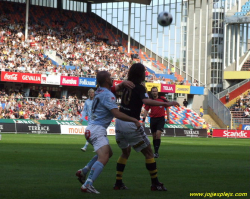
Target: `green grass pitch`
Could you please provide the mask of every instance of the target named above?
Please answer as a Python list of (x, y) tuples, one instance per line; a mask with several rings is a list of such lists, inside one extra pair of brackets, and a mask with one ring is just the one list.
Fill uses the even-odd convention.
[(85, 141), (84, 136), (78, 135), (48, 135), (26, 134), (2, 134), (2, 140), (0, 140), (0, 199), (71, 199), (86, 198), (90, 199), (94, 198), (107, 199), (152, 199), (156, 198), (173, 199), (181, 199), (192, 198), (188, 195), (194, 192), (212, 192), (219, 193), (223, 192), (240, 193), (248, 193), (248, 197), (236, 197), (239, 198), (249, 198), (250, 194), (250, 139), (201, 138), (191, 138), (163, 137), (160, 149), (160, 158), (156, 159), (157, 163), (159, 180), (164, 183), (168, 190), (167, 192), (150, 192), (150, 178), (148, 172), (145, 167), (145, 161), (143, 155), (132, 151), (129, 161), (127, 163), (123, 179), (129, 190), (114, 191), (112, 188), (115, 181), (115, 175), (116, 161), (120, 155), (120, 151), (115, 142), (114, 136), (109, 136), (110, 143), (114, 154), (99, 177), (94, 184), (97, 190), (101, 192), (101, 195), (81, 193), (80, 189), (81, 185), (77, 180), (75, 176), (75, 172), (86, 164), (95, 153), (93, 153), (93, 147), (89, 146), (87, 152), (83, 152), (79, 149), (84, 145)]

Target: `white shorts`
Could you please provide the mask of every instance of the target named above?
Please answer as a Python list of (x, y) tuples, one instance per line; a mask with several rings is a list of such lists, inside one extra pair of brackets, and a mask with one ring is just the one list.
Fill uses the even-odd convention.
[(96, 151), (100, 148), (106, 145), (109, 145), (109, 141), (107, 137), (107, 132), (105, 128), (99, 125), (88, 125), (86, 129), (85, 130), (85, 137), (88, 142), (92, 145), (93, 145), (95, 151)]
[(132, 122), (128, 122), (117, 119), (116, 120), (115, 128), (116, 134), (116, 141), (118, 145), (121, 149), (124, 149), (130, 146), (132, 146), (135, 151), (139, 152), (143, 149), (150, 145), (150, 142), (145, 132), (143, 127), (141, 125), (141, 127), (137, 132), (137, 126)]

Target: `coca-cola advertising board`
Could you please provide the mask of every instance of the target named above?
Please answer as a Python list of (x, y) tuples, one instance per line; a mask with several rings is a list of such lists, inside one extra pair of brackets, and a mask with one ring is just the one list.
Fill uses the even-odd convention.
[(32, 83), (41, 84), (41, 74), (22, 73), (14, 72), (10, 72), (2, 71), (1, 74), (1, 81), (18, 82), (28, 83)]
[(60, 83), (61, 85), (72, 86), (78, 86), (79, 80), (79, 78), (78, 77), (66, 76), (61, 76), (61, 80)]
[(2, 71), (1, 74), (1, 81), (17, 82), (21, 82), (21, 76), (19, 74), (21, 73), (13, 72), (8, 72)]
[(175, 85), (161, 84), (161, 92), (168, 93), (175, 93)]
[(213, 132), (213, 137), (217, 137), (232, 138), (250, 138), (250, 130), (235, 130), (227, 129), (229, 130), (225, 129), (214, 129)]
[(113, 86), (115, 86), (121, 83), (123, 81), (119, 80), (113, 80)]

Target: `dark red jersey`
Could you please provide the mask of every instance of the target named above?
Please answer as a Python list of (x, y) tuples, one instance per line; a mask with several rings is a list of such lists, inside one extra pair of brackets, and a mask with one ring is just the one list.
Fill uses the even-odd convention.
[[(149, 116), (152, 118), (165, 117), (165, 107), (163, 106), (151, 106), (145, 105), (145, 110), (149, 111), (151, 108), (151, 112)], [(156, 99), (152, 99), (160, 102), (167, 102), (167, 99), (164, 97), (160, 97)]]

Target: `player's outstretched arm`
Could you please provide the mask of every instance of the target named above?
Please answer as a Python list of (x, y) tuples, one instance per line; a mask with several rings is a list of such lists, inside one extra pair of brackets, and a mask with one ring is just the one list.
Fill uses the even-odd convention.
[(171, 102), (161, 102), (149, 99), (143, 99), (143, 103), (146, 105), (153, 106), (162, 106), (166, 107), (173, 106), (179, 106), (179, 103), (173, 101)]
[(125, 114), (121, 112), (116, 108), (113, 109), (111, 109), (111, 111), (115, 118), (116, 116), (116, 118), (124, 121), (133, 122), (134, 122), (139, 129), (141, 126), (141, 125), (138, 120)]
[(166, 102), (166, 103), (165, 107), (176, 106), (180, 106), (178, 102), (172, 101), (170, 102)]

